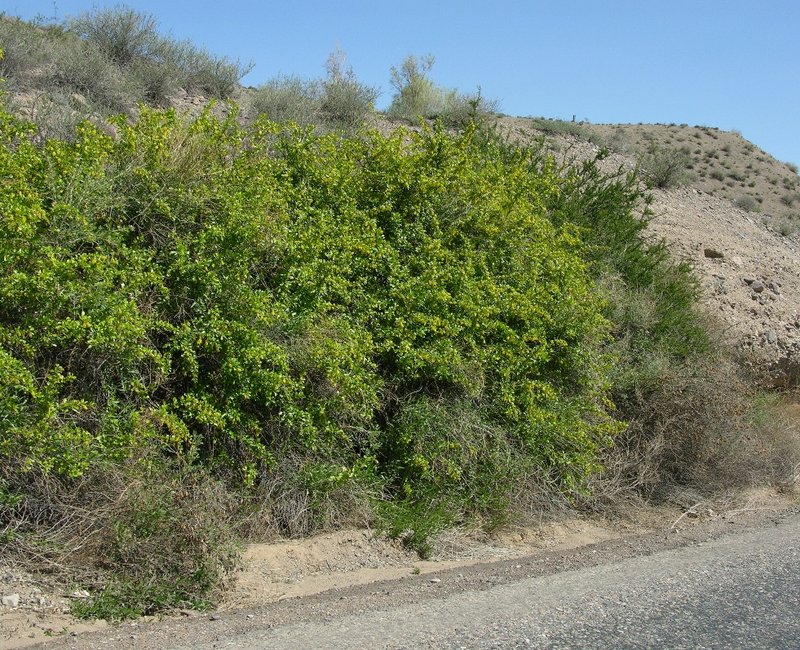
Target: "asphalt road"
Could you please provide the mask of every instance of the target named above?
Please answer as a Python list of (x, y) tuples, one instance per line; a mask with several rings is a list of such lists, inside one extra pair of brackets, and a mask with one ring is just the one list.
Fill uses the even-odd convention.
[(293, 624), (191, 647), (206, 648), (402, 648), (800, 648), (800, 516), (772, 527), (717, 539), (687, 547), (544, 577), (521, 580), (482, 591), (461, 593), (443, 599), (345, 617), (338, 620)]
[(196, 649), (239, 648), (243, 649), (382, 648), (754, 648), (800, 649), (800, 514), (795, 512), (737, 532), (705, 532), (701, 526), (682, 540), (670, 535), (599, 545), (559, 556), (472, 567), (470, 573), (443, 572), (440, 577), (418, 576), (394, 585), (372, 586), (285, 603), (286, 610), (274, 606), (228, 614), (219, 620), (196, 619), (178, 624), (139, 628), (133, 633), (80, 637), (66, 642), (73, 648), (106, 648), (110, 647)]

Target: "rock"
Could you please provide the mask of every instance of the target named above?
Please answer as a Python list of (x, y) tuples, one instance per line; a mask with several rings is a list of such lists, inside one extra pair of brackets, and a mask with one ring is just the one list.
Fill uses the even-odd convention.
[(779, 295), (781, 294), (780, 285), (773, 280), (769, 282), (768, 287), (774, 294)]
[(752, 276), (748, 275), (742, 277), (742, 279), (744, 283), (748, 285), (752, 285), (756, 280), (756, 278)]
[(86, 590), (75, 590), (70, 596), (71, 598), (76, 599), (85, 599), (90, 598), (90, 593)]
[(11, 594), (7, 596), (3, 596), (1, 601), (3, 607), (15, 608), (18, 607), (20, 598), (19, 594)]
[(441, 579), (437, 578), (434, 578), (430, 579), (430, 582), (434, 584), (437, 584), (441, 582)]
[(756, 293), (761, 293), (765, 290), (765, 286), (764, 285), (761, 281), (757, 280), (754, 280), (750, 285), (751, 290)]
[(731, 263), (732, 264), (737, 268), (741, 268), (744, 264), (743, 259), (739, 256), (732, 256), (729, 258)]
[(711, 248), (704, 248), (704, 257), (714, 259), (720, 259), (725, 257), (723, 253)]
[(778, 343), (777, 342), (777, 334), (775, 330), (771, 329), (767, 331), (766, 336), (767, 343), (772, 344)]

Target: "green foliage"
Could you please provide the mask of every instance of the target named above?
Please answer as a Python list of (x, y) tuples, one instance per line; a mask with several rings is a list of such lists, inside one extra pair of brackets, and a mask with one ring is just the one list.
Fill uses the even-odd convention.
[[(510, 483), (489, 478), (496, 469), (541, 466), (566, 489), (576, 489), (596, 467), (595, 456), (619, 427), (607, 414), (607, 357), (600, 351), (609, 330), (583, 258), (586, 251), (570, 223), (554, 227), (545, 216), (545, 205), (560, 193), (553, 167), (533, 168), (530, 157), (478, 142), (471, 129), (458, 138), (437, 130), (346, 138), (258, 123), (249, 130), (207, 115), (185, 125), (172, 113), (143, 111), (135, 126), (119, 120), (116, 142), (87, 124), (80, 127), (75, 143), (49, 142), (40, 149), (27, 142), (26, 127), (5, 116), (1, 170), (8, 190), (3, 197), (0, 395), (4, 405), (0, 452), (28, 467), (78, 476), (98, 458), (120, 457), (149, 440), (195, 462), (237, 473), (243, 485), (257, 486), (284, 457), (304, 458), (306, 485), (321, 498), (343, 480), (384, 484), (387, 496), (417, 505), (440, 489), (462, 515), (503, 511)], [(414, 425), (427, 412), (432, 420), (460, 422), (457, 432), (431, 424), (427, 431)], [(422, 452), (429, 469), (413, 473)]]
[[(610, 350), (614, 356), (612, 397), (619, 415), (626, 420), (635, 421), (649, 396), (659, 389), (665, 368), (676, 369), (693, 366), (712, 349), (706, 328), (696, 309), (698, 286), (687, 264), (673, 263), (663, 242), (649, 243), (641, 235), (651, 216), (648, 199), (641, 196), (636, 175), (622, 172), (603, 174), (592, 160), (566, 168), (560, 192), (549, 205), (551, 218), (556, 224), (571, 223), (578, 227), (587, 247), (591, 267), (607, 300), (606, 315), (612, 324), (614, 337)], [(665, 410), (659, 414), (667, 420), (676, 414)]]
[(686, 149), (670, 148), (651, 143), (645, 153), (640, 156), (639, 162), (649, 186), (662, 189), (672, 188), (685, 184), (688, 179), (688, 168), (691, 163), (691, 157)]
[(435, 84), (428, 75), (434, 64), (434, 58), (430, 55), (420, 58), (409, 55), (400, 66), (391, 68), (391, 83), (396, 92), (387, 113), (390, 117), (416, 123), (421, 119), (440, 119), (446, 124), (453, 126), (464, 126), (476, 118), (484, 116), (497, 110), (497, 103), (483, 98), (479, 92), (473, 95), (463, 95), (454, 90), (446, 89)]
[(67, 40), (55, 46), (57, 65), (52, 73), (51, 83), (57, 88), (82, 95), (90, 102), (112, 112), (124, 112), (130, 107), (131, 101), (137, 101), (139, 88), (129, 83), (130, 79), (126, 77), (120, 68), (92, 43), (79, 44), (72, 40)]

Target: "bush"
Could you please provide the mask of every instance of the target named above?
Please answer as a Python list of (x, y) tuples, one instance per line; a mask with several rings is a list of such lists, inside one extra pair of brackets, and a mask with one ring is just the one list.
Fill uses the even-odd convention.
[[(241, 485), (255, 488), (289, 457), (300, 468), (313, 510), (334, 513), (325, 503), (344, 485), (383, 486), (386, 496), (420, 508), (430, 485), (449, 485), (447, 474), (467, 457), (450, 442), (430, 446), (430, 436), (448, 435), (436, 425), (427, 437), (402, 424), (417, 401), (433, 400), (431, 418), (456, 403), (474, 449), (453, 494), (472, 495), (458, 502), (459, 516), (504, 509), (506, 484), (486, 479), (496, 451), (478, 442), (485, 431), (504, 432), (509, 463), (543, 468), (564, 490), (578, 489), (595, 466), (596, 452), (619, 426), (606, 413), (606, 360), (600, 349), (608, 330), (581, 256), (583, 248), (570, 225), (552, 227), (542, 207), (558, 181), (547, 168), (531, 173), (531, 160), (475, 143), (471, 131), (456, 138), (439, 130), (354, 139), (286, 130), (262, 121), (247, 131), (207, 115), (185, 126), (172, 114), (143, 111), (136, 126), (118, 121), (118, 142), (83, 124), (75, 144), (48, 142), (43, 148), (15, 145), (22, 127), (7, 121), (2, 171), (8, 183), (0, 251), (7, 263), (0, 292), (0, 394), (7, 417), (2, 422), (2, 455), (31, 470), (81, 476), (100, 458), (125, 458), (130, 450), (152, 441), (216, 470), (236, 474)], [(430, 471), (417, 478), (411, 470), (427, 448)], [(400, 445), (391, 441), (409, 435), (420, 436)]]
[(88, 43), (78, 48), (74, 42), (66, 41), (59, 47), (57, 55), (58, 64), (52, 76), (52, 80), (56, 88), (64, 92), (80, 93), (90, 102), (111, 112), (127, 112), (139, 97), (139, 87), (129, 85), (130, 81), (114, 63), (99, 49)]
[(247, 63), (243, 64), (237, 60), (214, 56), (205, 50), (197, 47), (188, 42), (170, 44), (165, 60), (169, 65), (168, 69), (177, 69), (183, 74), (180, 83), (188, 90), (201, 92), (212, 98), (224, 99), (232, 97), (239, 85), (238, 81), (252, 70), (253, 64)]
[(253, 108), (258, 115), (264, 115), (275, 122), (293, 122), (301, 126), (314, 124), (319, 121), (321, 99), (318, 83), (313, 81), (305, 81), (296, 77), (280, 77), (271, 80), (258, 88), (255, 93), (252, 102)]
[(122, 5), (111, 9), (98, 9), (83, 14), (70, 20), (67, 25), (70, 30), (92, 45), (108, 59), (121, 68), (127, 67), (142, 59), (159, 59), (164, 53), (164, 40), (158, 33), (156, 20), (152, 15), (140, 13)]
[[(190, 91), (202, 92), (211, 97), (224, 99), (231, 96), (238, 86), (238, 81), (253, 67), (222, 57), (216, 57), (186, 41), (181, 42), (159, 35), (156, 19), (152, 15), (137, 12), (122, 5), (111, 9), (100, 9), (85, 13), (67, 23), (69, 29), (130, 77), (130, 83), (138, 82), (144, 97), (156, 103), (163, 102), (179, 85)], [(133, 94), (131, 104), (139, 98)]]
[(479, 92), (474, 95), (463, 95), (454, 90), (449, 90), (436, 85), (427, 77), (434, 64), (434, 59), (431, 55), (418, 59), (412, 55), (404, 60), (400, 67), (391, 67), (391, 83), (396, 91), (387, 114), (394, 119), (401, 119), (416, 123), (420, 118), (427, 119), (441, 118), (445, 124), (452, 126), (463, 126), (472, 119), (484, 116), (497, 110), (497, 102), (485, 100)]
[(46, 43), (46, 36), (41, 29), (19, 19), (0, 15), (0, 41), (4, 50), (4, 55), (0, 63), (0, 77), (26, 85), (30, 82), (40, 66), (48, 62), (48, 51)]
[(90, 586), (91, 598), (73, 602), (73, 615), (84, 618), (127, 619), (177, 608), (205, 609), (216, 602), (238, 564), (240, 549), (234, 540), (230, 518), (235, 509), (232, 494), (203, 470), (165, 460), (152, 450), (139, 450), (123, 463), (99, 461), (78, 480), (35, 472), (23, 473), (5, 462), (0, 469), (0, 530), (5, 530), (7, 539), (0, 552), (3, 560), (27, 564), (46, 559), (52, 566), (69, 565), (69, 582)]
[(326, 65), (327, 77), (321, 84), (320, 116), (325, 123), (331, 126), (352, 129), (362, 125), (367, 117), (372, 111), (379, 93), (377, 89), (359, 83), (350, 67), (345, 68), (345, 55), (339, 50), (330, 55)]
[(688, 168), (691, 163), (691, 158), (685, 150), (662, 147), (653, 143), (639, 159), (639, 163), (649, 187), (667, 189), (679, 186), (688, 182)]
[(293, 122), (303, 126), (312, 124), (348, 130), (352, 130), (362, 125), (372, 110), (379, 91), (358, 82), (351, 68), (345, 68), (345, 55), (339, 50), (330, 55), (326, 65), (327, 75), (325, 79), (308, 81), (295, 77), (279, 77), (271, 80), (257, 89), (253, 99), (253, 107), (257, 115), (266, 115), (269, 119), (281, 122)]
[(394, 66), (391, 69), (391, 83), (395, 90), (395, 94), (388, 110), (389, 117), (411, 120), (433, 117), (441, 113), (445, 105), (445, 94), (443, 90), (435, 86), (427, 76), (434, 63), (433, 57), (429, 55), (419, 60), (412, 55), (406, 58), (399, 68)]
[(758, 206), (757, 200), (748, 195), (737, 198), (734, 203), (737, 207), (747, 212), (752, 212), (756, 210)]

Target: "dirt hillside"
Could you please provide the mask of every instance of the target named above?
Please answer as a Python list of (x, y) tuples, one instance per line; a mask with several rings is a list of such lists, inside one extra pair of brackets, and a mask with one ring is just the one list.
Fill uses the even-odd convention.
[[(800, 182), (795, 166), (778, 161), (737, 135), (709, 128), (668, 125), (589, 125), (521, 118), (502, 118), (499, 125), (516, 139), (531, 140), (544, 137), (552, 153), (561, 160), (595, 158), (602, 150), (605, 156), (600, 163), (606, 172), (636, 169), (648, 144), (666, 148), (690, 142), (695, 144), (686, 172), (676, 188), (652, 190), (654, 215), (647, 231), (652, 238), (665, 240), (675, 258), (693, 266), (702, 289), (702, 302), (710, 317), (720, 323), (724, 341), (735, 349), (744, 364), (752, 368), (767, 383), (784, 388), (800, 384), (800, 225), (795, 198)], [(715, 179), (727, 168), (734, 174), (746, 174), (746, 178), (732, 186), (730, 177), (726, 182)], [(752, 202), (739, 200), (744, 195), (756, 197)]]

